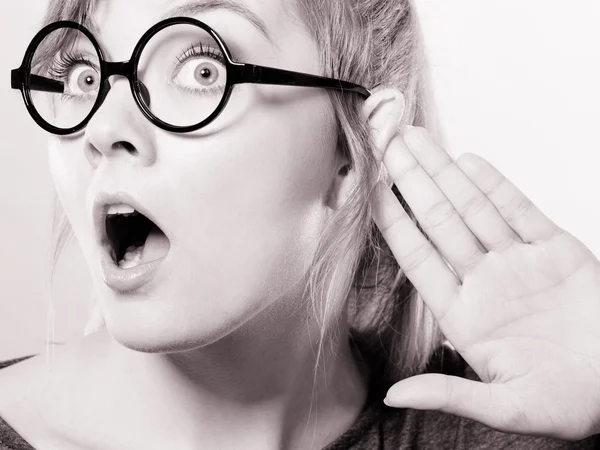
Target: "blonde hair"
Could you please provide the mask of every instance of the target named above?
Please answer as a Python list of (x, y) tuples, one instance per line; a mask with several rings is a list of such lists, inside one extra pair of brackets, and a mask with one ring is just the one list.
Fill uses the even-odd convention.
[[(320, 356), (323, 345), (338, 333), (336, 322), (346, 311), (353, 335), (360, 335), (385, 356), (384, 382), (393, 382), (423, 371), (435, 350), (441, 345), (442, 337), (433, 316), (399, 266), (384, 239), (371, 218), (370, 193), (379, 173), (369, 129), (360, 116), (362, 99), (357, 96), (331, 90), (328, 94), (335, 112), (338, 134), (338, 150), (347, 157), (358, 181), (350, 194), (347, 202), (335, 211), (320, 240), (310, 272), (307, 285), (315, 314), (321, 325)], [(402, 91), (406, 99), (406, 110), (401, 124), (425, 127), (440, 138), (428, 95), (427, 71), (419, 26), (414, 8), (409, 0), (289, 0), (292, 4), (288, 11), (305, 26), (319, 45), (323, 75), (351, 81), (371, 89), (394, 87)], [(51, 0), (45, 22), (68, 19), (84, 24), (89, 23), (96, 1)], [(53, 229), (52, 273), (65, 243), (73, 232), (57, 201)], [(103, 325), (101, 316), (93, 310), (85, 331), (90, 332)], [(393, 190), (399, 201), (416, 223), (415, 217), (395, 186)]]

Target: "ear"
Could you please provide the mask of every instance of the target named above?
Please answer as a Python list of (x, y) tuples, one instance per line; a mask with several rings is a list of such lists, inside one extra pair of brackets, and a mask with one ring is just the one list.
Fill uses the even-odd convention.
[[(372, 134), (371, 139), (374, 145), (371, 151), (374, 151), (380, 173), (380, 179), (384, 179), (390, 187), (392, 182), (382, 162), (384, 154), (391, 140), (399, 130), (405, 110), (405, 100), (403, 95), (398, 89), (382, 89), (372, 94), (363, 105), (361, 113), (363, 120), (368, 121)], [(327, 205), (333, 209), (337, 209), (346, 202), (351, 191), (358, 181), (355, 170), (348, 171), (348, 162), (345, 158), (337, 163), (335, 175), (327, 196)]]

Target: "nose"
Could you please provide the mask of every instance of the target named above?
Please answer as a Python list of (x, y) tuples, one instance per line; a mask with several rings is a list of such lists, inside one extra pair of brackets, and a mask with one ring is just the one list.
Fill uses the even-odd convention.
[(154, 136), (155, 131), (153, 126), (143, 115), (137, 106), (126, 79), (119, 79), (114, 82), (100, 107), (86, 126), (84, 149), (85, 157), (95, 169), (105, 159), (128, 159), (137, 165), (146, 166), (152, 165), (156, 159), (156, 148)]

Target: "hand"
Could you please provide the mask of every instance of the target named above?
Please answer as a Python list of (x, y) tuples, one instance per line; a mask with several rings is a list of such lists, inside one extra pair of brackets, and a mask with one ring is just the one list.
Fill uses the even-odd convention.
[(388, 406), (439, 410), (472, 419), (504, 432), (579, 440), (600, 431), (600, 262), (577, 238), (556, 225), (490, 163), (473, 154), (465, 153), (456, 162), (421, 128), (410, 128), (402, 137), (399, 132), (386, 139), (382, 130), (376, 136), (386, 170), (435, 246), (431, 245), (411, 220), (386, 184), (378, 182), (372, 198), (373, 217), (401, 267), (431, 310), (445, 336), (483, 382), (436, 374), (424, 374), (402, 380), (389, 389), (386, 400)]

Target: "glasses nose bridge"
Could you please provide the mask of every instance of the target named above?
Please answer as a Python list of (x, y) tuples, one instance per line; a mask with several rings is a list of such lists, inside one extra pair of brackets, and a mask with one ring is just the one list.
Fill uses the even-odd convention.
[(126, 77), (129, 80), (133, 82), (134, 74), (133, 65), (131, 61), (124, 61), (120, 62), (105, 62), (105, 76), (107, 79), (112, 76), (118, 75)]
[[(129, 80), (134, 89), (138, 91), (146, 105), (150, 108), (150, 101), (151, 101), (149, 92), (146, 86), (140, 80), (135, 77), (133, 60), (117, 62), (105, 62), (104, 68), (105, 72), (104, 78), (108, 81), (109, 77), (114, 76), (123, 76)], [(104, 95), (108, 94), (108, 90), (110, 89), (110, 83), (108, 83), (108, 89)]]

